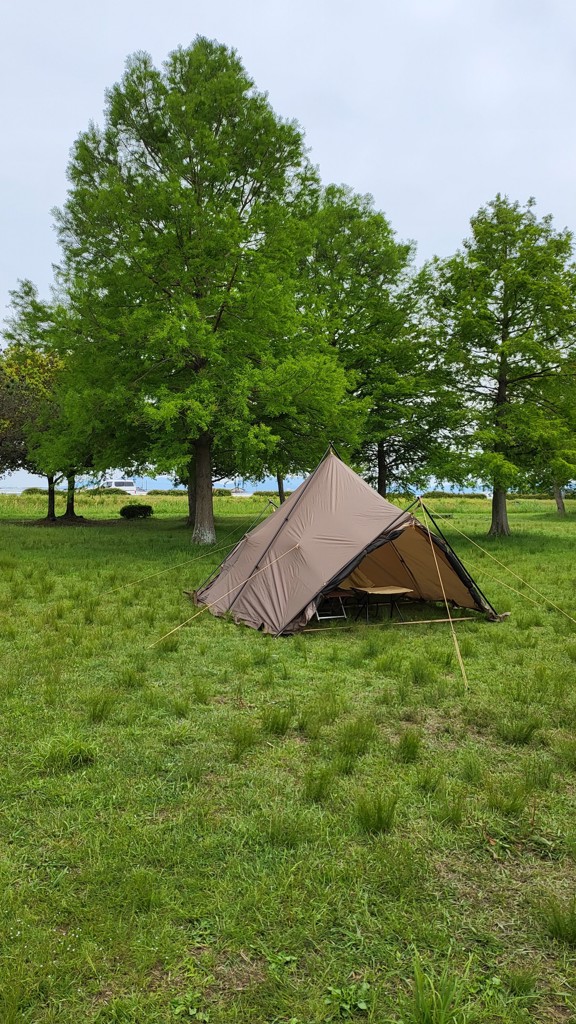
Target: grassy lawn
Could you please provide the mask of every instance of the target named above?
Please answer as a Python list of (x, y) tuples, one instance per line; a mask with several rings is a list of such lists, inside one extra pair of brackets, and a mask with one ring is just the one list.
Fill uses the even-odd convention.
[[(549, 502), (511, 502), (512, 539), (488, 542), (489, 501), (448, 499), (430, 505), (451, 515), (444, 530), (498, 611), (513, 612), (504, 623), (470, 622), (456, 626), (470, 683), (465, 691), (447, 626), (358, 625), (276, 640), (203, 614), (163, 643), (150, 645), (195, 611), (181, 591), (199, 585), (224, 554), (191, 549), (183, 498), (154, 497), (155, 518), (129, 523), (119, 520), (120, 496), (81, 498), (78, 511), (103, 524), (69, 528), (41, 528), (32, 522), (45, 512), (43, 497), (0, 497), (0, 612), (2, 768), (0, 830), (0, 1024), (167, 1024), (184, 1020), (281, 1024), (347, 1020), (431, 1024), (576, 1020), (576, 626), (458, 535), (462, 529), (576, 619), (576, 508), (561, 522)], [(265, 498), (217, 500), (219, 545), (232, 545), (263, 507)], [(123, 584), (195, 558), (191, 563), (130, 587)]]

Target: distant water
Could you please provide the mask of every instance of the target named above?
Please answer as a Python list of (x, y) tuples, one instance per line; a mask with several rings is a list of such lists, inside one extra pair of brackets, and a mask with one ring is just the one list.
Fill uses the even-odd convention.
[[(38, 476), (22, 471), (0, 476), (0, 493), (10, 493), (17, 494), (30, 487), (47, 487), (46, 478)], [(248, 492), (267, 490), (276, 490), (277, 486), (276, 478), (268, 477), (261, 481), (252, 481), (237, 477), (232, 480), (216, 481), (213, 486), (231, 488), (237, 486), (241, 486)], [(146, 491), (157, 489), (165, 490), (175, 488), (172, 479), (166, 476), (151, 477), (147, 476), (134, 476), (126, 474), (126, 479), (132, 479), (138, 487)], [(285, 481), (285, 488), (292, 491), (303, 481), (304, 477), (287, 477)], [(79, 481), (81, 485), (89, 484), (89, 478), (83, 476)], [(117, 479), (121, 479), (124, 475), (119, 471), (110, 475)], [(58, 489), (63, 491), (66, 487), (61, 484)]]

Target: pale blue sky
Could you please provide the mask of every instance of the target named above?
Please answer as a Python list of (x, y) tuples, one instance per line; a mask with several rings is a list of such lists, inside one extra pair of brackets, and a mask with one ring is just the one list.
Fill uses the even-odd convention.
[(470, 215), (499, 190), (523, 201), (534, 194), (540, 211), (552, 213), (558, 226), (576, 227), (576, 135), (572, 129), (576, 84), (576, 4), (571, 0), (303, 0), (279, 3), (274, 0), (161, 0), (101, 0), (91, 4), (74, 0), (5, 0), (0, 11), (0, 140), (0, 309), (18, 278), (31, 277), (46, 294), (57, 253), (50, 209), (64, 201), (68, 152), (77, 134), (102, 115), (104, 90), (121, 77), (127, 54), (145, 48), (159, 64), (170, 50), (202, 33), (235, 47), (258, 85), (281, 114), (298, 119), (305, 129), (309, 147), (325, 181), (345, 182), (361, 192), (371, 192), (401, 238), (416, 239), (420, 258), (452, 253), (466, 233)]

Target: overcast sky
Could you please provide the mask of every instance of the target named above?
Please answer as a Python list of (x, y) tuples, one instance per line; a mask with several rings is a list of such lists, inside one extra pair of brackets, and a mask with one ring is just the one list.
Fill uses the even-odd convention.
[(416, 240), (419, 260), (452, 253), (467, 233), (470, 215), (499, 191), (522, 201), (535, 195), (540, 213), (552, 213), (557, 227), (576, 227), (576, 136), (574, 125), (576, 70), (576, 3), (570, 0), (261, 0), (96, 0), (4, 0), (0, 17), (1, 133), (0, 308), (19, 277), (30, 277), (47, 297), (57, 251), (50, 210), (65, 200), (67, 155), (75, 138), (92, 120), (101, 121), (105, 89), (121, 78), (126, 57), (138, 49), (150, 52), (158, 65), (172, 49), (201, 33), (236, 48), (259, 88), (268, 92), (274, 108), (282, 115), (296, 118), (304, 128), (313, 161), (319, 165), (323, 181), (345, 182), (360, 192), (370, 192), (401, 238)]

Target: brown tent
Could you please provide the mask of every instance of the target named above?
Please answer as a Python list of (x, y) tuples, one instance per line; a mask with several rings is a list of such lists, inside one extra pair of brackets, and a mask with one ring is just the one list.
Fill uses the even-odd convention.
[(456, 606), (480, 611), (495, 619), (496, 613), (445, 540), (429, 532), (416, 518), (385, 500), (330, 451), (307, 479), (277, 511), (246, 535), (223, 562), (216, 576), (193, 595), (197, 604), (206, 606), (217, 616), (230, 613), (235, 621), (275, 635), (290, 634), (303, 628), (319, 607), (326, 594), (338, 588), (403, 588), (418, 600), (443, 601), (443, 594), (438, 575), (440, 571), (446, 599)]

